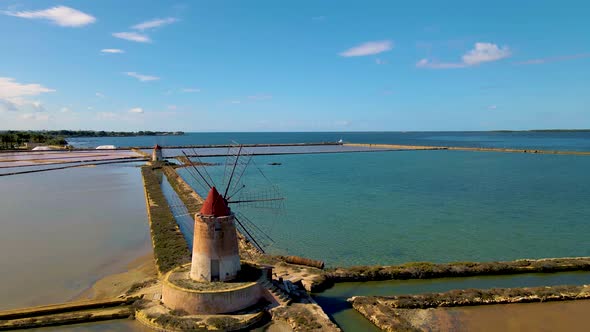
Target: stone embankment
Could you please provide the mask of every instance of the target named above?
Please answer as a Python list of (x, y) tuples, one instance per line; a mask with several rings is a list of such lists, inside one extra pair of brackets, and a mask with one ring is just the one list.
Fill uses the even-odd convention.
[(133, 298), (116, 298), (114, 299), (73, 302), (49, 305), (4, 311), (0, 311), (0, 330), (25, 329), (59, 325), (80, 323), (123, 318), (126, 318), (133, 315), (132, 303), (137, 299)]
[(363, 296), (353, 297), (348, 300), (356, 310), (381, 329), (385, 331), (412, 331), (421, 330), (418, 326), (423, 325), (421, 321), (430, 313), (420, 310), (431, 308), (501, 304), (509, 304), (556, 301), (586, 300), (590, 299), (590, 286), (564, 286), (521, 288), (502, 288), (483, 290), (474, 289), (462, 290), (454, 290), (442, 293), (433, 293), (413, 295), (383, 296)]
[(417, 279), (428, 279), (450, 277), (459, 277), (493, 275), (507, 275), (529, 273), (549, 273), (573, 271), (590, 271), (590, 257), (573, 257), (567, 258), (524, 259), (502, 262), (470, 262), (438, 263), (419, 262), (388, 266), (360, 266), (335, 268), (324, 272), (325, 283), (329, 284), (337, 282), (394, 280)]
[(548, 154), (571, 155), (590, 155), (590, 151), (574, 151), (552, 150), (526, 149), (498, 148), (465, 147), (453, 146), (420, 146), (408, 145), (386, 144), (373, 144), (351, 143), (347, 143), (343, 146), (350, 146), (391, 149), (404, 150), (444, 150), (467, 151), (495, 152), (516, 153)]

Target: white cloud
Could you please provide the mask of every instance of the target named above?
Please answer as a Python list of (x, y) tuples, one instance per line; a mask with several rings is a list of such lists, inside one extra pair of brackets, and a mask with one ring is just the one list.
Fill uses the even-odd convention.
[(0, 77), (0, 99), (8, 99), (19, 98), (23, 96), (38, 95), (42, 93), (53, 92), (56, 90), (45, 87), (39, 84), (23, 84), (15, 82), (13, 78), (4, 77)]
[(185, 93), (192, 93), (198, 92), (202, 91), (198, 88), (183, 88), (181, 91)]
[(56, 6), (48, 9), (36, 11), (4, 12), (6, 15), (29, 19), (43, 19), (48, 20), (60, 26), (67, 27), (81, 27), (95, 22), (96, 18), (88, 14), (72, 8), (64, 6)]
[(125, 53), (125, 51), (120, 49), (102, 49), (101, 52), (104, 53), (118, 54)]
[(512, 54), (507, 46), (499, 47), (495, 44), (489, 43), (483, 43), (479, 42), (475, 44), (475, 48), (467, 53), (462, 57), (463, 62), (468, 65), (477, 65), (482, 63), (500, 60), (508, 57)]
[(45, 87), (39, 84), (23, 84), (15, 82), (13, 78), (4, 77), (0, 77), (0, 105), (1, 109), (9, 111), (15, 111), (24, 106), (28, 106), (32, 108), (36, 111), (42, 111), (43, 107), (39, 101), (30, 101), (25, 98), (27, 96), (35, 96), (43, 93), (54, 92), (55, 90)]
[(339, 54), (340, 56), (347, 57), (364, 56), (377, 54), (391, 50), (394, 46), (392, 41), (388, 40), (378, 41), (367, 42), (354, 47), (340, 53)]
[(60, 112), (62, 113), (66, 113), (70, 112), (70, 109), (66, 107), (62, 107), (64, 108), (61, 108)]
[(93, 107), (92, 106), (88, 106), (87, 109), (88, 110), (93, 110)]
[(151, 42), (151, 40), (149, 36), (142, 34), (141, 34), (134, 32), (118, 32), (112, 34), (114, 37), (122, 39), (136, 42), (147, 43)]
[(155, 19), (143, 22), (133, 26), (131, 27), (134, 29), (142, 31), (147, 29), (151, 29), (159, 27), (166, 25), (171, 24), (178, 21), (176, 18), (169, 17), (167, 18), (159, 19)]
[(495, 44), (490, 43), (476, 42), (474, 48), (463, 55), (461, 62), (439, 62), (426, 59), (422, 59), (416, 63), (416, 67), (420, 68), (441, 69), (463, 68), (478, 65), (487, 62), (497, 61), (511, 56), (511, 51), (507, 46), (499, 47)]
[(16, 105), (13, 103), (7, 100), (0, 99), (0, 111), (16, 111), (18, 110)]
[(259, 94), (260, 95), (256, 95), (248, 96), (248, 99), (253, 100), (260, 101), (264, 100), (268, 100), (272, 99), (272, 97), (271, 95)]
[(379, 65), (383, 65), (388, 63), (387, 61), (379, 58), (376, 58), (375, 61), (376, 64)]
[(497, 105), (489, 105), (487, 108), (487, 109), (492, 110), (493, 110), (497, 109)]
[(104, 98), (105, 96), (105, 95), (99, 92), (97, 92), (95, 93), (96, 97), (100, 98)]
[(125, 75), (132, 77), (137, 78), (139, 81), (144, 82), (159, 80), (160, 78), (155, 76), (145, 75), (140, 74), (135, 72), (124, 72)]
[(138, 107), (134, 108), (133, 108), (129, 110), (129, 113), (133, 113), (138, 114), (144, 113), (144, 110), (142, 108)]
[(177, 106), (175, 105), (168, 105), (167, 109), (170, 110), (176, 110), (177, 108)]
[(230, 101), (230, 103), (235, 104), (239, 104), (242, 102), (238, 100), (232, 100), (234, 101)]

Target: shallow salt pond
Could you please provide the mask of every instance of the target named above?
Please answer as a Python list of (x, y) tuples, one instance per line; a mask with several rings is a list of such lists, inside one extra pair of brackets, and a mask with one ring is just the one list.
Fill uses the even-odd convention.
[(431, 279), (427, 280), (404, 280), (369, 282), (356, 282), (338, 283), (333, 287), (321, 293), (315, 294), (314, 298), (329, 316), (345, 331), (380, 331), (347, 303), (347, 299), (353, 296), (383, 296), (405, 294), (415, 294), (433, 292), (443, 292), (454, 289), (481, 288), (479, 289), (494, 288), (527, 287), (562, 285), (577, 285), (590, 284), (590, 272), (570, 272), (568, 273), (544, 274), (528, 274), (508, 276), (497, 276)]
[(0, 265), (2, 269), (0, 276), (0, 310), (5, 309), (67, 301), (75, 297), (103, 276), (126, 270), (129, 263), (151, 249), (141, 174), (136, 164), (106, 165), (0, 177), (0, 254)]

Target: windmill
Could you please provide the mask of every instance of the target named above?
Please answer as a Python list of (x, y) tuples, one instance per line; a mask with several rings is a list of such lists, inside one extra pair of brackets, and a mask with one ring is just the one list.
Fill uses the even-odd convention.
[(245, 215), (249, 209), (264, 210), (279, 216), (284, 210), (284, 198), (277, 186), (273, 184), (255, 162), (251, 153), (241, 145), (235, 143), (228, 147), (222, 174), (211, 174), (208, 169), (211, 164), (204, 163), (194, 148), (189, 153), (182, 151), (183, 156), (180, 158), (185, 165), (188, 173), (195, 181), (200, 188), (194, 188), (201, 193), (206, 193), (215, 190), (223, 201), (233, 214), (237, 228), (247, 241), (262, 253), (266, 253), (266, 249), (275, 242), (268, 234), (268, 230)]

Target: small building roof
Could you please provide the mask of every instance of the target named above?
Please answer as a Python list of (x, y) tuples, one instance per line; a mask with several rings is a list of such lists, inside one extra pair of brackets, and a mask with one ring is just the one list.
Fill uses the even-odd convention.
[(162, 149), (161, 146), (160, 147), (157, 143), (154, 147), (155, 150), (161, 150)]
[(231, 214), (231, 212), (224, 198), (218, 192), (215, 187), (212, 187), (209, 192), (207, 197), (201, 208), (200, 213), (202, 215), (207, 215), (211, 216), (212, 215), (216, 217), (227, 216)]
[(114, 145), (101, 145), (95, 148), (98, 150), (112, 150), (116, 149), (116, 146)]

